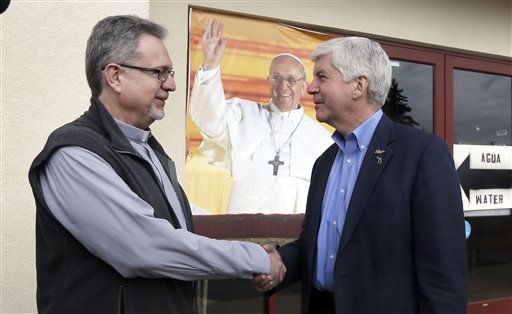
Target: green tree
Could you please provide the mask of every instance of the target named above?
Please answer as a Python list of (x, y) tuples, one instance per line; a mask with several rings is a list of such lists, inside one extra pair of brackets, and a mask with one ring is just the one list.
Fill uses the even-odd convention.
[(408, 113), (412, 110), (408, 105), (408, 100), (407, 96), (402, 95), (403, 89), (399, 89), (397, 80), (393, 78), (391, 84), (389, 92), (385, 103), (381, 110), (385, 113), (395, 122), (411, 126), (420, 126)]

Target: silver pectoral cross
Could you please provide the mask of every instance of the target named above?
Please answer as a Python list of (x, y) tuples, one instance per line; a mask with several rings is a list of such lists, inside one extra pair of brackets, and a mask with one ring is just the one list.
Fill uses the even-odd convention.
[(269, 164), (273, 166), (273, 175), (277, 177), (278, 171), (279, 166), (285, 165), (284, 164), (284, 162), (279, 160), (279, 153), (277, 153), (273, 160), (268, 161), (268, 165)]

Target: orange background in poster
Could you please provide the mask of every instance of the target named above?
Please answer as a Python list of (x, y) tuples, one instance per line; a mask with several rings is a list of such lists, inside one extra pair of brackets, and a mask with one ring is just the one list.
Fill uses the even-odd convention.
[[(304, 30), (280, 23), (263, 20), (195, 9), (191, 9), (189, 41), (190, 73), (189, 80), (190, 94), (193, 88), (196, 72), (202, 62), (202, 53), (200, 43), (202, 33), (209, 20), (216, 19), (224, 24), (224, 37), (229, 39), (221, 65), (221, 72), (225, 95), (227, 99), (235, 97), (261, 102), (270, 102), (270, 90), (267, 80), (270, 61), (275, 55), (282, 53), (292, 53), (301, 59), (305, 65), (307, 74), (306, 81), (311, 81), (313, 64), (309, 59), (312, 51), (319, 43), (333, 37), (329, 35)], [(192, 204), (205, 209), (214, 214), (221, 214), (225, 213), (231, 187), (231, 180), (229, 172), (225, 169), (208, 165), (198, 150), (202, 137), (188, 113), (187, 115), (186, 131), (187, 137), (187, 150), (189, 154), (187, 160), (185, 189)], [(307, 115), (315, 119), (314, 107), (311, 95), (306, 95), (300, 100)], [(330, 126), (323, 124), (331, 132)]]
[[(294, 54), (302, 60), (306, 67), (307, 81), (311, 81), (313, 68), (313, 63), (309, 60), (312, 50), (323, 41), (332, 38), (332, 36), (299, 29), (279, 23), (250, 18), (193, 9), (190, 20), (190, 70), (189, 85), (191, 93), (194, 83), (195, 74), (202, 62), (202, 54), (200, 44), (200, 39), (204, 28), (210, 19), (216, 19), (224, 24), (224, 37), (229, 39), (221, 65), (221, 71), (225, 94), (227, 99), (235, 97), (261, 102), (268, 102), (270, 98), (270, 90), (267, 80), (270, 59), (276, 55), (285, 52)], [(189, 115), (187, 115), (187, 134), (190, 141), (188, 150), (197, 154), (197, 148), (203, 139)], [(315, 120), (315, 113), (311, 95), (305, 95), (301, 100), (307, 114)], [(330, 126), (324, 125), (330, 130)]]

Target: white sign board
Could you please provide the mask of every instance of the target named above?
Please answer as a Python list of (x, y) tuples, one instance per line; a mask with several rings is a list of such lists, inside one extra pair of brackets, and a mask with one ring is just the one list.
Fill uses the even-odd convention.
[(472, 210), (503, 209), (512, 208), (512, 147), (508, 146), (466, 145), (455, 144), (453, 156), (455, 165), (459, 178), (463, 200), (464, 210)]

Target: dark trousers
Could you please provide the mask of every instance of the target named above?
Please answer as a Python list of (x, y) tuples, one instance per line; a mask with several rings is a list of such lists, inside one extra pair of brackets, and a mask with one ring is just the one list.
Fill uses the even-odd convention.
[(313, 287), (311, 295), (310, 307), (308, 313), (313, 314), (335, 314), (335, 303), (334, 294), (330, 292), (320, 291)]

